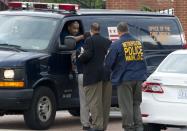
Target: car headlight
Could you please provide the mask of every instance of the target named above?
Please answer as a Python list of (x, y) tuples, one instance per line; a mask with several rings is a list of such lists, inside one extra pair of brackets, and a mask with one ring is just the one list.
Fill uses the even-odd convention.
[(25, 83), (24, 80), (25, 82), (24, 75), (25, 77), (24, 72), (24, 68), (10, 68), (6, 69), (8, 68), (1, 69), (0, 67), (0, 89), (1, 87), (6, 88), (23, 88), (25, 87)]
[(6, 69), (5, 71), (4, 69), (4, 78), (7, 79), (14, 79), (15, 74), (14, 70), (10, 69)]
[(24, 79), (24, 69), (22, 68), (10, 68), (8, 69), (4, 69), (0, 71), (0, 74), (2, 71), (2, 75), (0, 75), (0, 78), (3, 79), (7, 79), (15, 81), (23, 81)]

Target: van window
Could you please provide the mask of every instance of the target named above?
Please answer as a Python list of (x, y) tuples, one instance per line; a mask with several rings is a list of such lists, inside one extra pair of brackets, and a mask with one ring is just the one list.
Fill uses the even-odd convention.
[(149, 50), (166, 49), (174, 49), (182, 47), (182, 43), (180, 33), (180, 31), (176, 22), (174, 19), (167, 19), (165, 18), (161, 19), (154, 17), (156, 18), (146, 19), (139, 19), (137, 24), (140, 31), (140, 37), (143, 44), (145, 50)]
[[(124, 21), (128, 23), (128, 24), (133, 23), (134, 19), (128, 19), (128, 17), (117, 16), (113, 17), (115, 16), (110, 17), (112, 16), (104, 16), (106, 17), (100, 16), (84, 16), (83, 24), (85, 27), (83, 28), (87, 31), (91, 30), (90, 29), (90, 24), (91, 26), (92, 22), (98, 22), (100, 24), (101, 28), (100, 32), (101, 32), (102, 35), (108, 38), (109, 38), (108, 29), (108, 27), (116, 27), (116, 26), (120, 21)], [(134, 35), (134, 37), (138, 38), (138, 34), (137, 27), (131, 24), (130, 26), (129, 24), (129, 29), (130, 33)]]
[(156, 66), (160, 65), (158, 64), (161, 63), (161, 61), (167, 56), (163, 55), (150, 55), (149, 57), (145, 57), (147, 65)]
[(116, 26), (120, 21), (124, 21), (128, 23), (130, 33), (132, 34), (143, 43), (144, 49), (144, 50), (148, 50), (167, 49), (177, 49), (182, 48), (182, 42), (178, 25), (175, 18), (171, 17), (167, 18), (161, 17), (163, 18), (157, 17), (151, 17), (141, 16), (141, 19), (140, 16), (104, 16), (106, 17), (100, 16), (84, 16), (83, 19), (83, 25), (85, 25), (85, 29), (89, 31), (90, 25), (86, 24), (89, 23), (96, 22), (100, 23), (101, 27), (101, 34), (105, 36), (105, 37), (109, 37), (107, 28), (110, 27), (116, 27)]
[(73, 35), (77, 36), (83, 34), (83, 29), (81, 21), (77, 20), (70, 20), (65, 23), (60, 35), (61, 44), (65, 44), (63, 43), (64, 41), (65, 36), (70, 36), (74, 34), (70, 34), (70, 32), (68, 30), (68, 26), (74, 22), (75, 22), (75, 21), (79, 23), (79, 31), (77, 32), (78, 33)]

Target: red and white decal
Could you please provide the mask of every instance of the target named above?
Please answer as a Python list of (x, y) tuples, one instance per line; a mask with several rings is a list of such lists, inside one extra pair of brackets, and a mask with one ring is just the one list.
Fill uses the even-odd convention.
[(117, 27), (108, 27), (108, 30), (109, 38), (112, 42), (118, 40), (119, 38), (118, 34)]

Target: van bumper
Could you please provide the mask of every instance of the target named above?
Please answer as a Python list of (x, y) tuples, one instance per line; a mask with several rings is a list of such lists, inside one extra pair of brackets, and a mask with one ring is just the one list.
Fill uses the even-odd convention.
[(0, 92), (0, 111), (13, 110), (24, 110), (28, 109), (31, 104), (31, 102), (33, 94), (33, 89), (16, 89), (18, 90), (12, 89), (14, 90), (10, 89), (1, 89)]

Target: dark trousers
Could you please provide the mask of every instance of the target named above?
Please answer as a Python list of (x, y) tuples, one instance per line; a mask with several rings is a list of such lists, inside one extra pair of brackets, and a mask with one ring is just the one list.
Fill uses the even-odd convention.
[(120, 85), (119, 85), (117, 89), (118, 97), (118, 101), (119, 105), (122, 115), (122, 125), (125, 130), (126, 131), (143, 131), (142, 117), (141, 116), (140, 105), (142, 101), (142, 96), (141, 87), (142, 81), (125, 81)]

